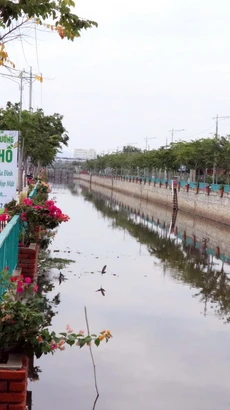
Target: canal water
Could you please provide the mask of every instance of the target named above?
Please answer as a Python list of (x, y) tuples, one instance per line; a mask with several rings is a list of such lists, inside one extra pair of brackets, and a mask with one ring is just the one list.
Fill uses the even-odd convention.
[[(56, 197), (58, 206), (72, 218), (60, 227), (52, 247), (53, 256), (75, 260), (61, 272), (69, 279), (59, 285), (57, 277), (59, 272), (53, 269), (48, 275), (55, 288), (51, 291), (50, 297), (60, 292), (60, 302), (57, 315), (53, 319), (53, 330), (63, 331), (68, 323), (75, 331), (86, 328), (84, 313), (84, 305), (87, 309), (90, 329), (92, 333), (107, 329), (111, 330), (113, 337), (109, 342), (93, 348), (99, 395), (95, 410), (226, 410), (230, 408), (230, 325), (227, 320), (230, 315), (230, 285), (228, 277), (229, 265), (205, 255), (170, 237), (162, 230), (142, 221), (140, 217), (122, 209), (108, 198), (91, 193), (77, 186), (54, 185), (52, 196)], [(96, 396), (92, 363), (88, 347), (80, 349), (75, 346), (52, 356), (44, 356), (34, 364), (41, 369), (40, 380), (29, 384), (29, 388), (32, 392), (33, 410), (53, 409), (58, 410), (92, 410)], [(96, 291), (101, 287), (105, 288), (105, 296)], [(106, 274), (102, 276), (100, 270), (107, 264)]]

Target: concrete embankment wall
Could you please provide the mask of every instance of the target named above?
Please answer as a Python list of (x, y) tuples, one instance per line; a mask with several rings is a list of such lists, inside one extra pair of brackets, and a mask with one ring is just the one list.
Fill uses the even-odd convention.
[[(218, 193), (214, 192), (207, 193), (206, 191), (200, 190), (197, 194), (197, 191), (191, 189), (187, 192), (186, 188), (181, 188), (178, 194), (178, 206), (179, 210), (215, 221), (224, 224), (230, 225), (230, 194), (225, 192), (222, 198)], [(172, 195), (171, 188), (152, 183), (131, 182), (119, 179), (107, 177), (92, 176), (84, 174), (79, 175), (75, 175), (75, 178), (79, 178), (81, 181), (85, 181), (91, 184), (111, 189), (115, 192), (120, 192), (125, 194), (148, 202), (172, 207)]]
[[(181, 211), (177, 213), (176, 228), (182, 234), (186, 234), (186, 236), (194, 239), (194, 243), (201, 242), (205, 239), (207, 239), (207, 246), (213, 249), (220, 248), (220, 253), (230, 257), (230, 243), (229, 226), (220, 224), (220, 223), (213, 221)], [(105, 187), (94, 184), (91, 184), (91, 191), (105, 196), (112, 199), (118, 203), (125, 207), (129, 207), (131, 211), (149, 218), (151, 220), (158, 221), (164, 226), (169, 227), (172, 219), (172, 208), (155, 203), (146, 201), (139, 198), (118, 192)], [(84, 187), (89, 188), (90, 186), (89, 182), (82, 179), (77, 181)]]

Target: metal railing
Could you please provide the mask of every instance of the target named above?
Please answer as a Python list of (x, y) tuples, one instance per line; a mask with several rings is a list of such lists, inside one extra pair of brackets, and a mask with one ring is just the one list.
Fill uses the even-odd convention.
[(38, 184), (39, 186), (40, 181), (37, 181), (37, 182), (32, 191), (30, 192), (29, 197), (30, 199), (36, 196), (37, 192)]
[[(16, 268), (18, 263), (18, 253), (19, 231), (19, 215), (15, 215), (0, 234), (0, 272), (7, 267), (11, 275)], [(5, 290), (0, 284), (0, 297)]]
[[(195, 189), (199, 187), (200, 192), (201, 191), (206, 189), (204, 188), (210, 187), (211, 192), (218, 192), (222, 186), (225, 193), (230, 193), (230, 185), (224, 184), (210, 184), (202, 182), (193, 182), (189, 182), (177, 179), (181, 187), (187, 186), (188, 184), (190, 189)], [(151, 177), (146, 177), (134, 175), (123, 175), (122, 177), (123, 179), (128, 180), (136, 181), (136, 179), (143, 181), (142, 182), (147, 181), (145, 182), (150, 182), (165, 185), (167, 182), (169, 187), (170, 185), (171, 187), (171, 181), (170, 179)], [(121, 178), (119, 175), (118, 178)]]
[[(19, 237), (20, 229), (23, 229), (22, 225), (20, 228), (20, 215), (15, 215), (11, 220), (2, 227), (3, 228), (0, 234), (0, 272), (7, 267), (11, 275), (17, 267), (18, 261), (18, 251)], [(37, 193), (37, 189), (39, 182), (38, 180), (33, 190), (29, 193), (29, 198), (33, 198)], [(0, 284), (0, 297), (5, 290)]]

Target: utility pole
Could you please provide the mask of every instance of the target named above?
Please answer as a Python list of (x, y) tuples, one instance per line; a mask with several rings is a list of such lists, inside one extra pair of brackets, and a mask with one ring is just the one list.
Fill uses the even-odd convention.
[(32, 67), (30, 67), (30, 71), (29, 84), (29, 111), (31, 112), (33, 111), (32, 102), (32, 86), (33, 80)]
[[(21, 131), (19, 131), (18, 151), (18, 189), (20, 193), (22, 189), (22, 165), (24, 146), (24, 139), (22, 142), (21, 137)], [(19, 88), (20, 92), (20, 96), (19, 115), (19, 123), (21, 123), (22, 108), (23, 92), (23, 85), (24, 75), (25, 71), (23, 69), (20, 74), (20, 84)]]
[[(42, 74), (38, 75), (32, 73), (32, 67), (30, 67), (30, 71), (29, 73), (24, 70), (24, 68), (18, 75), (18, 70), (14, 70), (16, 74), (10, 74), (0, 73), (0, 76), (11, 79), (11, 78), (15, 78), (14, 79), (13, 81), (18, 82), (19, 79), (20, 100), (19, 107), (19, 123), (21, 122), (21, 118), (23, 101), (23, 91), (24, 81), (29, 82), (30, 89), (29, 92), (29, 111), (32, 112), (32, 85), (33, 81), (38, 80), (41, 84), (43, 81)], [(21, 133), (19, 130), (18, 151), (18, 188), (20, 192), (22, 188), (22, 167), (24, 147), (24, 141), (21, 140)]]
[[(220, 117), (217, 113), (216, 117), (211, 118), (214, 119), (215, 119), (216, 123), (215, 139), (217, 140), (218, 138), (219, 122), (220, 119), (229, 119), (230, 117), (230, 116), (222, 116)], [(214, 155), (213, 172), (213, 184), (215, 183), (216, 171), (216, 166), (215, 153)]]
[(217, 113), (216, 117), (211, 118), (216, 120), (216, 127), (215, 138), (218, 138), (218, 134), (219, 120), (222, 119), (229, 119), (230, 117), (230, 116), (222, 116), (220, 117)]
[(145, 149), (147, 152), (148, 145), (148, 141), (151, 140), (156, 139), (156, 137), (152, 137), (152, 138), (147, 137), (143, 139), (146, 141), (146, 149)]
[(184, 129), (179, 129), (177, 130), (173, 129), (168, 131), (171, 133), (171, 143), (173, 143), (174, 139), (174, 133), (177, 132), (181, 132), (186, 130)]

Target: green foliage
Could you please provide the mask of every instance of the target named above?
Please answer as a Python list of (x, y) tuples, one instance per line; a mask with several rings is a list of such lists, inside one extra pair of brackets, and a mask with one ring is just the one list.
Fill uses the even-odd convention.
[(67, 132), (62, 123), (63, 117), (62, 115), (56, 113), (52, 115), (45, 115), (42, 109), (40, 109), (32, 113), (26, 110), (22, 110), (20, 121), (19, 114), (19, 104), (17, 103), (13, 104), (8, 102), (5, 109), (1, 108), (0, 111), (0, 129), (7, 130), (17, 130), (21, 131), (21, 146), (24, 146), (24, 160), (29, 157), (35, 166), (39, 163), (43, 166), (50, 164), (54, 159), (57, 154), (61, 150), (63, 145), (67, 146), (69, 138)]
[[(8, 28), (15, 22), (21, 22), (21, 20), (35, 19), (38, 24), (44, 24), (47, 19), (52, 20), (55, 28), (58, 32), (61, 38), (66, 38), (73, 41), (75, 37), (79, 37), (82, 29), (87, 29), (97, 25), (96, 22), (89, 20), (80, 18), (71, 11), (75, 4), (74, 0), (21, 0), (19, 1), (3, 0), (1, 1), (0, 18), (0, 26), (4, 28)], [(0, 40), (4, 36), (0, 34)]]
[(134, 147), (136, 146), (126, 145), (128, 146), (124, 146), (122, 151), (124, 152), (122, 153), (131, 153), (140, 152), (141, 150), (141, 149)]
[(4, 286), (7, 290), (3, 295), (1, 299), (0, 320), (0, 351), (10, 350), (8, 348), (19, 350), (30, 356), (34, 354), (38, 358), (47, 353), (53, 353), (57, 350), (64, 350), (66, 345), (73, 346), (75, 344), (81, 348), (85, 345), (90, 345), (93, 341), (97, 347), (102, 339), (107, 341), (112, 337), (110, 331), (102, 331), (99, 336), (95, 335), (90, 335), (84, 336), (84, 331), (79, 331), (79, 333), (74, 333), (72, 329), (67, 325), (66, 332), (61, 332), (57, 334), (47, 328), (51, 323), (52, 316), (50, 309), (53, 304), (58, 304), (54, 301), (48, 302), (41, 294), (37, 293), (38, 287), (31, 282), (30, 278), (16, 277), (10, 277), (9, 272), (5, 270), (0, 273), (0, 287)]
[(124, 147), (123, 152), (117, 153), (113, 153), (109, 155), (99, 156), (94, 160), (87, 161), (85, 165), (85, 169), (96, 172), (105, 170), (107, 168), (112, 169), (115, 174), (119, 174), (122, 168), (128, 170), (130, 174), (137, 174), (137, 168), (142, 169), (147, 168), (154, 173), (154, 170), (176, 171), (183, 165), (190, 169), (196, 170), (198, 174), (202, 171), (205, 173), (207, 169), (212, 169), (214, 166), (223, 170), (227, 176), (228, 181), (229, 179), (230, 167), (230, 136), (214, 138), (209, 138), (191, 141), (179, 141), (181, 142), (171, 144), (170, 147), (160, 147), (159, 149), (155, 150), (141, 152), (133, 151), (131, 156), (128, 148)]

